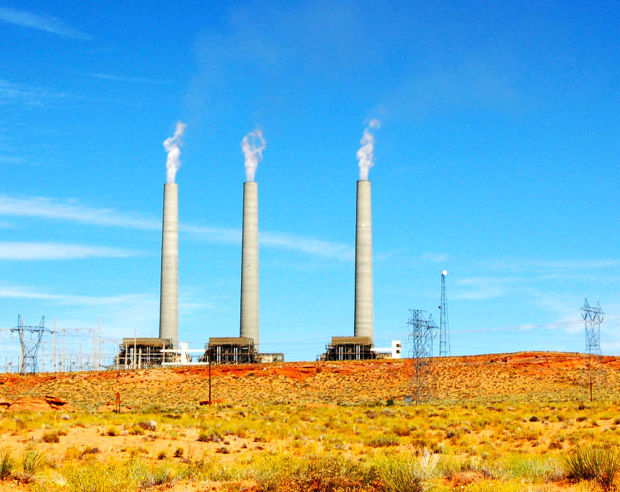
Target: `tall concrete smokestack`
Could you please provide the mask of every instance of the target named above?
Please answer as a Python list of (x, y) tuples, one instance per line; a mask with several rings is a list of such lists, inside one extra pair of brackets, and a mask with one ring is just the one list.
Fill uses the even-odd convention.
[(160, 317), (159, 338), (171, 339), (174, 347), (178, 347), (178, 187), (176, 183), (165, 183), (164, 189), (163, 225), (162, 232), (161, 277)]
[(164, 140), (163, 145), (167, 153), (166, 167), (167, 173), (167, 181), (164, 187), (164, 196), (162, 238), (161, 271), (160, 298), (160, 315), (159, 338), (170, 339), (174, 348), (178, 348), (178, 188), (175, 182), (176, 174), (181, 164), (180, 155), (181, 137), (186, 126), (183, 122), (178, 122), (173, 136)]
[(258, 273), (259, 269), (258, 258), (258, 189), (255, 177), (258, 164), (262, 157), (262, 152), (267, 146), (261, 130), (255, 129), (242, 138), (241, 146), (244, 157), (244, 164), (246, 172), (246, 182), (244, 183), (243, 208), (242, 257), (241, 287), (240, 326), (240, 337), (253, 338), (255, 351), (259, 352), (259, 306)]
[(371, 212), (371, 182), (361, 178), (357, 183), (356, 233), (355, 293), (355, 304), (354, 335), (373, 338), (373, 289), (372, 266), (372, 235)]
[(241, 304), (240, 327), (240, 336), (254, 339), (254, 347), (258, 352), (259, 344), (259, 282), (258, 245), (258, 190), (257, 183), (253, 181), (244, 182), (243, 205), (242, 259), (241, 284)]

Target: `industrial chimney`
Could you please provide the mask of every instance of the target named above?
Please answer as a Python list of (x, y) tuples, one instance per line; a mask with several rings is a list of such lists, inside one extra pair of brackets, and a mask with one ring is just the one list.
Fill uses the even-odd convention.
[(164, 195), (162, 241), (161, 268), (160, 318), (159, 337), (171, 340), (174, 348), (178, 348), (178, 188), (176, 183), (170, 182), (164, 185)]
[(242, 259), (241, 282), (240, 336), (254, 339), (254, 348), (258, 353), (259, 345), (259, 321), (258, 258), (258, 190), (256, 181), (248, 181), (244, 182), (243, 205)]
[(372, 236), (371, 213), (371, 182), (366, 179), (360, 179), (357, 183), (356, 235), (355, 291), (355, 303), (354, 336), (359, 337), (373, 337), (373, 290), (372, 267)]

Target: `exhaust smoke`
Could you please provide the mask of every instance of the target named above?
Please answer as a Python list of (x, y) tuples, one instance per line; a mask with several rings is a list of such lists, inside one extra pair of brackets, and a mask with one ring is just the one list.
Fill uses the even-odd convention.
[(374, 166), (374, 136), (371, 132), (372, 129), (379, 129), (381, 125), (380, 121), (376, 119), (372, 119), (365, 130), (364, 130), (362, 138), (360, 142), (362, 145), (358, 151), (357, 154), (359, 169), (359, 180), (368, 180), (369, 169)]
[(245, 135), (241, 143), (242, 150), (245, 158), (246, 182), (253, 182), (255, 179), (255, 175), (258, 164), (262, 157), (262, 152), (266, 147), (266, 143), (261, 130), (257, 129)]
[(166, 139), (163, 143), (165, 150), (168, 154), (166, 163), (167, 175), (167, 183), (174, 183), (176, 174), (181, 164), (180, 159), (180, 147), (182, 144), (181, 137), (186, 127), (186, 123), (178, 122), (173, 136)]

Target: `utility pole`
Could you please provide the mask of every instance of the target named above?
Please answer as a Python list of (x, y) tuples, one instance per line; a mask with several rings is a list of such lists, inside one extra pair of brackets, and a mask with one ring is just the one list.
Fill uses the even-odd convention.
[(212, 403), (212, 374), (211, 370), (212, 362), (211, 351), (211, 347), (207, 348), (209, 366), (209, 373), (208, 371), (209, 377), (209, 397), (208, 401), (210, 406)]

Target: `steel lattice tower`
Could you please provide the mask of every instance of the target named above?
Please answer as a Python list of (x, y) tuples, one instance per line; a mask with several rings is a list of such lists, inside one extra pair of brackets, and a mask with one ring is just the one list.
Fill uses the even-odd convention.
[(581, 309), (585, 327), (585, 337), (586, 341), (585, 350), (586, 354), (601, 356), (600, 337), (600, 326), (603, 320), (603, 316), (604, 314), (599, 303), (594, 307), (590, 306), (586, 297), (583, 307)]
[(450, 338), (449, 329), (448, 310), (446, 292), (446, 281), (447, 271), (443, 270), (441, 274), (441, 299), (439, 308), (440, 310), (440, 330), (439, 353), (439, 357), (450, 356)]
[(410, 316), (407, 323), (409, 326), (409, 336), (412, 343), (412, 360), (413, 364), (412, 383), (413, 396), (416, 402), (419, 403), (432, 397), (432, 390), (430, 386), (430, 379), (431, 365), (433, 350), (433, 342), (437, 328), (437, 326), (432, 319), (432, 315), (426, 316), (425, 311), (410, 309)]
[(38, 368), (38, 352), (43, 335), (46, 330), (45, 325), (45, 316), (42, 317), (38, 326), (25, 326), (22, 316), (18, 315), (17, 327), (10, 330), (18, 334), (20, 345), (20, 349), (19, 370), (21, 374), (32, 373), (36, 373)]

